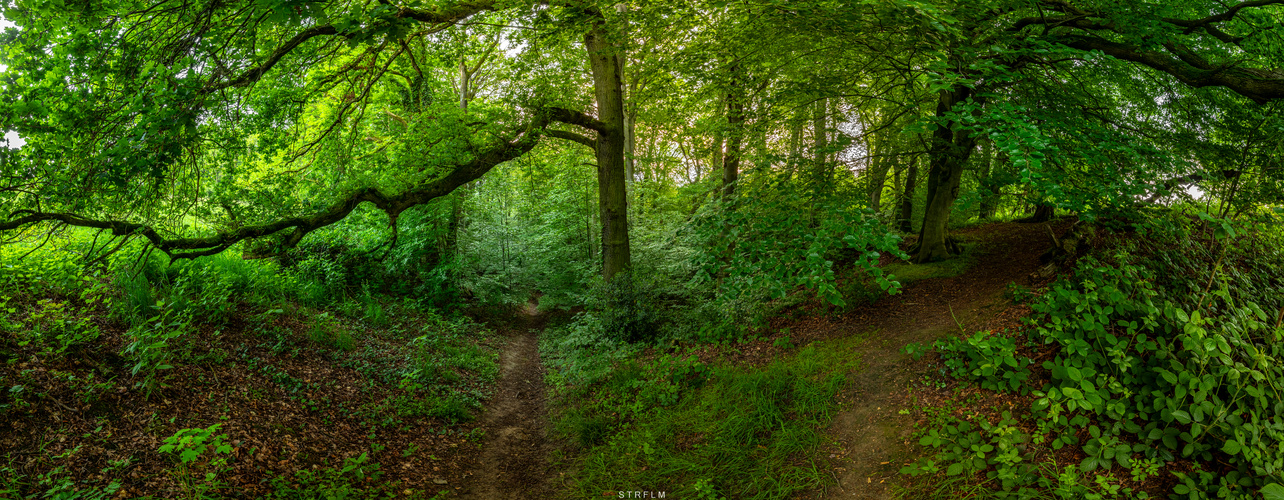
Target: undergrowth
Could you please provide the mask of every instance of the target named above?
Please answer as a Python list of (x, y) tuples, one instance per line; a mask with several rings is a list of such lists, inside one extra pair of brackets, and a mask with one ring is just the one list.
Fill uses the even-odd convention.
[(757, 369), (718, 364), (709, 365), (679, 354), (662, 354), (647, 358), (625, 343), (592, 344), (593, 325), (582, 320), (546, 331), (540, 349), (550, 367), (548, 379), (561, 401), (556, 431), (581, 447), (574, 460), (576, 479), (568, 494), (575, 498), (601, 495), (602, 491), (638, 490), (663, 491), (681, 498), (785, 498), (796, 492), (820, 486), (830, 480), (812, 454), (821, 442), (820, 428), (824, 430), (837, 408), (836, 395), (845, 384), (845, 374), (859, 362), (848, 353), (850, 339), (806, 346), (787, 358)]
[(921, 433), (919, 442), (933, 454), (902, 469), (905, 474), (927, 478), (953, 492), (980, 490), (999, 498), (1146, 498), (1155, 493), (1183, 498), (1274, 498), (1284, 490), (1284, 406), (1278, 393), (1284, 383), (1284, 332), (1275, 311), (1283, 311), (1284, 257), (1269, 221), (1234, 222), (1201, 215), (1195, 218), (1176, 215), (1102, 235), (1105, 247), (1075, 264), (1074, 271), (1032, 299), (1033, 317), (1023, 335), (1035, 347), (1022, 350), (1020, 337), (981, 333), (936, 344), (946, 372), (994, 391), (1028, 394), (1029, 408), (1014, 415), (941, 416), (935, 420), (940, 427)]
[[(475, 446), (480, 436), (463, 427), (477, 415), (498, 377), (498, 355), (488, 330), (466, 317), (433, 309), (417, 298), (394, 298), (352, 281), (355, 275), (330, 276), (327, 271), (246, 259), (232, 252), (179, 263), (126, 247), (116, 260), (85, 265), (76, 255), (88, 246), (87, 234), (55, 234), (48, 244), (16, 242), (0, 246), (0, 446), (0, 498), (220, 498), (245, 494), (275, 498), (428, 498), (433, 492), (408, 487), (403, 478), (429, 470), (460, 445)], [(421, 444), (424, 450), (399, 445), (401, 440)]]

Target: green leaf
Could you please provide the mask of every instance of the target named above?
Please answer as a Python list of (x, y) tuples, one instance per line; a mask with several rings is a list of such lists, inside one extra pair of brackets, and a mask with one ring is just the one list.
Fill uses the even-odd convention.
[(1238, 441), (1232, 439), (1226, 441), (1222, 448), (1222, 451), (1228, 454), (1232, 455), (1236, 455), (1241, 451), (1242, 447)]
[(1277, 483), (1270, 483), (1261, 488), (1259, 492), (1265, 500), (1284, 500), (1284, 487)]

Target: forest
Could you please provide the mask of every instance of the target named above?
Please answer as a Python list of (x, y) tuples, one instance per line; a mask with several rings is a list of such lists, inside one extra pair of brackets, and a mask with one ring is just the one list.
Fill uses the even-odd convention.
[(0, 499), (667, 498), (696, 499), (1284, 499), (1284, 0), (0, 0), (0, 465)]

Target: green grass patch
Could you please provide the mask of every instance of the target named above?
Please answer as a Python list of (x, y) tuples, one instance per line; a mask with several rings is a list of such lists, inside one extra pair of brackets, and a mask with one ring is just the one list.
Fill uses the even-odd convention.
[(836, 396), (846, 383), (846, 374), (860, 363), (850, 351), (862, 338), (847, 338), (805, 346), (794, 355), (761, 367), (709, 366), (692, 359), (668, 355), (646, 362), (625, 361), (616, 363), (615, 369), (568, 393), (567, 408), (557, 422), (557, 430), (583, 448), (576, 461), (578, 475), (569, 493), (574, 498), (600, 495), (602, 491), (637, 490), (665, 491), (677, 498), (785, 498), (795, 492), (824, 485), (829, 477), (814, 460), (814, 452), (837, 407)]
[[(883, 273), (899, 283), (903, 287), (917, 281), (938, 278), (947, 278), (962, 275), (978, 261), (978, 254), (983, 251), (979, 247), (979, 243), (963, 241), (964, 254), (943, 261), (921, 264), (914, 264), (903, 261), (889, 263), (880, 268)], [(847, 302), (847, 309), (870, 303), (887, 296), (887, 292), (879, 286), (877, 282), (863, 270), (857, 268), (851, 278), (839, 285), (839, 290)]]
[(977, 251), (976, 244), (964, 243), (965, 251), (962, 255), (942, 261), (922, 264), (913, 264), (906, 262), (896, 262), (883, 266), (883, 270), (887, 273), (893, 275), (904, 285), (917, 281), (936, 278), (946, 278), (961, 275), (977, 262)]

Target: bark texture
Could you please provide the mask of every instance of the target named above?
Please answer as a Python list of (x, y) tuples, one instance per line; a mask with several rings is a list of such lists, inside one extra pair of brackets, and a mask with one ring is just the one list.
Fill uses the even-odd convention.
[[(911, 251), (913, 263), (922, 263), (943, 260), (958, 252), (957, 246), (950, 241), (947, 228), (950, 212), (957, 197), (964, 166), (976, 143), (976, 139), (970, 133), (953, 131), (950, 123), (939, 124), (933, 134), (929, 155), (928, 195), (919, 241)], [(972, 89), (960, 86), (940, 91), (936, 114), (939, 120), (946, 118), (956, 104), (962, 103), (972, 96)]]
[(618, 48), (610, 42), (602, 26), (598, 24), (584, 36), (592, 71), (599, 123), (595, 150), (598, 167), (598, 176), (602, 233), (603, 275), (608, 281), (616, 275), (628, 269), (631, 264), (630, 246), (628, 233), (626, 180), (627, 176), (627, 165), (625, 161), (625, 126), (621, 69), (619, 65)]

